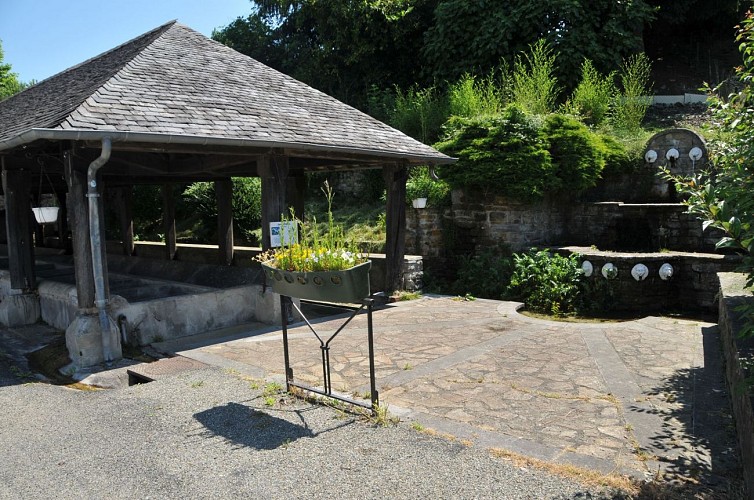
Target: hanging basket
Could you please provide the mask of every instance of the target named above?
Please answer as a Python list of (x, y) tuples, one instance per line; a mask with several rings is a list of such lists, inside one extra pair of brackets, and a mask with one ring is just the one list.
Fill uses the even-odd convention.
[(32, 210), (35, 216), (36, 221), (40, 224), (44, 224), (55, 223), (58, 217), (59, 207), (33, 207)]
[(426, 206), (427, 202), (427, 198), (421, 197), (423, 198), (417, 198), (412, 200), (412, 204), (413, 208), (420, 209), (424, 209)]
[(341, 303), (359, 303), (370, 294), (369, 271), (371, 267), (371, 260), (346, 270), (336, 271), (295, 272), (278, 269), (274, 267), (269, 263), (262, 263), (268, 283), (272, 286), (273, 292), (286, 296), (315, 301)]

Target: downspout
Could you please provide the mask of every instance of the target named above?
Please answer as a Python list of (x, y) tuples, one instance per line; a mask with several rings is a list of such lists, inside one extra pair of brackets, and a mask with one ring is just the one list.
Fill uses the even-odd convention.
[(102, 250), (102, 243), (100, 229), (100, 218), (98, 198), (100, 197), (96, 178), (98, 170), (109, 160), (111, 152), (111, 137), (103, 137), (102, 142), (102, 150), (99, 157), (90, 163), (87, 173), (87, 192), (89, 215), (89, 228), (93, 273), (95, 289), (95, 305), (98, 310), (102, 339), (104, 361), (108, 366), (113, 360), (110, 331), (110, 324), (106, 310), (107, 302)]

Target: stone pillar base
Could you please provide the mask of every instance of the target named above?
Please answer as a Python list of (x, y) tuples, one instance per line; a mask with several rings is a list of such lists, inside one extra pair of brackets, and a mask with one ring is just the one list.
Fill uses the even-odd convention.
[[(104, 358), (100, 323), (98, 314), (85, 314), (79, 313), (66, 330), (65, 337), (70, 358), (72, 362), (71, 366), (77, 370), (101, 364), (105, 361)], [(119, 333), (115, 322), (108, 315), (109, 327), (107, 334), (110, 339), (113, 360), (122, 359), (122, 352)]]
[[(280, 326), (282, 322), (280, 302), (280, 295), (273, 292), (269, 289), (265, 292), (262, 292), (260, 287), (260, 292), (257, 297), (255, 312), (256, 320), (266, 324)], [(291, 315), (288, 319), (288, 323), (292, 323), (302, 319), (293, 308), (290, 308)], [(297, 307), (300, 307), (300, 298), (292, 298)]]
[(14, 294), (3, 296), (0, 300), (0, 324), (7, 327), (15, 327), (29, 325), (36, 323), (41, 319), (41, 312), (39, 296), (35, 294), (25, 293), (27, 294)]

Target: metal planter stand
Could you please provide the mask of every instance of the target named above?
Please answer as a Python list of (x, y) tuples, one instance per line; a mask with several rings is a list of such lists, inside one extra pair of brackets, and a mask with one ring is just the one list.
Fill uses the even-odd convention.
[[(289, 296), (280, 295), (286, 381), (286, 390), (290, 391), (290, 387), (296, 387), (313, 393), (322, 395), (376, 412), (379, 404), (378, 393), (376, 386), (373, 338), (372, 312), (374, 305), (374, 298), (364, 298), (360, 307), (354, 307), (340, 306), (354, 311), (337, 330), (330, 337), (325, 340), (318, 333), (306, 317)], [(358, 401), (336, 394), (332, 392), (330, 359), (329, 352), (331, 343), (335, 338), (350, 322), (357, 315), (366, 308), (368, 323), (368, 342), (370, 373), (370, 394), (371, 404)], [(323, 375), (323, 389), (313, 387), (295, 382), (293, 371), (290, 365), (288, 338), (288, 313), (290, 305), (296, 310), (320, 343)], [(311, 301), (306, 301), (313, 304), (332, 305), (326, 303)]]

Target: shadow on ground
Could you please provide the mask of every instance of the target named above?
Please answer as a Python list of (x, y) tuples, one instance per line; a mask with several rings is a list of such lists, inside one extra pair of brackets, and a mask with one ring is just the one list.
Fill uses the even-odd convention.
[(743, 486), (735, 430), (730, 401), (726, 390), (720, 345), (719, 333), (717, 327), (702, 328), (704, 355), (703, 366), (678, 370), (660, 384), (650, 390), (648, 395), (655, 403), (650, 411), (633, 406), (630, 411), (648, 411), (662, 418), (662, 427), (650, 437), (651, 449), (645, 451), (655, 456), (660, 463), (665, 481), (680, 486), (687, 492), (692, 488), (704, 498), (738, 498)]
[(212, 408), (195, 414), (194, 418), (204, 426), (208, 435), (220, 437), (237, 447), (248, 447), (260, 450), (272, 450), (281, 446), (286, 446), (299, 438), (312, 438), (326, 432), (352, 424), (352, 420), (346, 421), (336, 427), (317, 432), (311, 430), (304, 417), (305, 412), (315, 410), (316, 407), (286, 410), (269, 410), (277, 412), (282, 412), (299, 420), (301, 423), (295, 423), (267, 412), (258, 410), (238, 403), (230, 402), (225, 405)]

